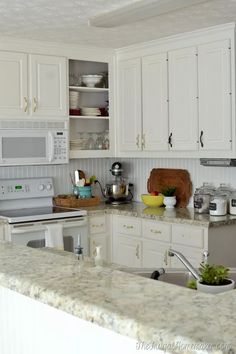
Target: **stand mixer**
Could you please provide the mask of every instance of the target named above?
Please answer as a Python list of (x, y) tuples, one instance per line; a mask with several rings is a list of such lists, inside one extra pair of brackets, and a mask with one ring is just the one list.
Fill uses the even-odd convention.
[(114, 162), (111, 167), (110, 171), (114, 177), (114, 180), (106, 184), (104, 190), (103, 189), (99, 181), (97, 179), (94, 183), (98, 183), (101, 189), (102, 194), (106, 199), (106, 203), (109, 204), (115, 205), (124, 204), (131, 202), (133, 195), (130, 189), (134, 185), (132, 184), (127, 182), (125, 178), (122, 175), (123, 170), (122, 168), (122, 164), (119, 162)]

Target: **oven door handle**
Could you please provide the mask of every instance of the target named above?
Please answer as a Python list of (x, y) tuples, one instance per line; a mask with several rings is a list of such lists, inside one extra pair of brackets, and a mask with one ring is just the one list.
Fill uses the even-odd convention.
[(46, 231), (46, 227), (38, 227), (32, 226), (34, 227), (24, 227), (26, 228), (20, 227), (15, 227), (11, 229), (11, 234), (20, 234), (33, 232), (44, 231), (44, 232)]
[[(31, 226), (33, 225), (22, 227), (23, 226), (18, 227), (16, 226), (11, 229), (11, 233), (14, 234), (21, 234), (25, 233), (42, 231), (44, 232), (47, 230), (46, 225), (56, 224), (51, 222), (49, 222), (47, 223), (41, 224), (40, 226), (34, 225), (36, 226)], [(62, 222), (63, 229), (69, 228), (72, 227), (80, 227), (87, 226), (87, 223), (86, 218), (83, 218), (83, 219), (75, 221), (70, 221)]]

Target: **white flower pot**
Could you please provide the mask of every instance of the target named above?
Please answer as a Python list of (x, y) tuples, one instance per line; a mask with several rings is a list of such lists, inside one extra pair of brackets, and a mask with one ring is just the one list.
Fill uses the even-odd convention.
[(176, 196), (172, 196), (168, 197), (166, 196), (165, 195), (164, 200), (163, 202), (166, 208), (174, 208), (174, 207), (176, 203)]
[(216, 294), (228, 291), (234, 289), (235, 285), (235, 284), (234, 280), (230, 279), (228, 279), (232, 282), (230, 284), (222, 285), (210, 285), (202, 284), (201, 282), (197, 281), (197, 290), (201, 292), (213, 294)]

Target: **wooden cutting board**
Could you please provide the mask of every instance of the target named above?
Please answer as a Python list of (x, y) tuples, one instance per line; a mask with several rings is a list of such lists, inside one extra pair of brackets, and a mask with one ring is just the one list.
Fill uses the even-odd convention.
[(149, 178), (147, 182), (147, 189), (149, 193), (154, 192), (152, 191), (157, 191), (161, 192), (165, 188), (169, 186), (175, 186), (176, 190), (175, 194), (176, 196), (177, 202), (176, 206), (182, 208), (187, 207), (190, 198), (192, 194), (192, 183), (190, 177), (189, 171), (182, 169), (174, 169), (158, 168), (154, 168), (151, 172)]

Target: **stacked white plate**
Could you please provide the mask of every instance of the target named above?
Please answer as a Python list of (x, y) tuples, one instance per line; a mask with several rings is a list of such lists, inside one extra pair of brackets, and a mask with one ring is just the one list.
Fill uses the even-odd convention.
[(100, 109), (99, 108), (81, 107), (81, 114), (84, 116), (97, 116), (101, 115)]
[(70, 141), (70, 149), (73, 150), (81, 150), (85, 149), (88, 139), (86, 138), (77, 138), (79, 139), (71, 140)]
[(77, 109), (79, 106), (79, 92), (77, 91), (70, 91), (69, 94), (69, 105), (71, 109)]

